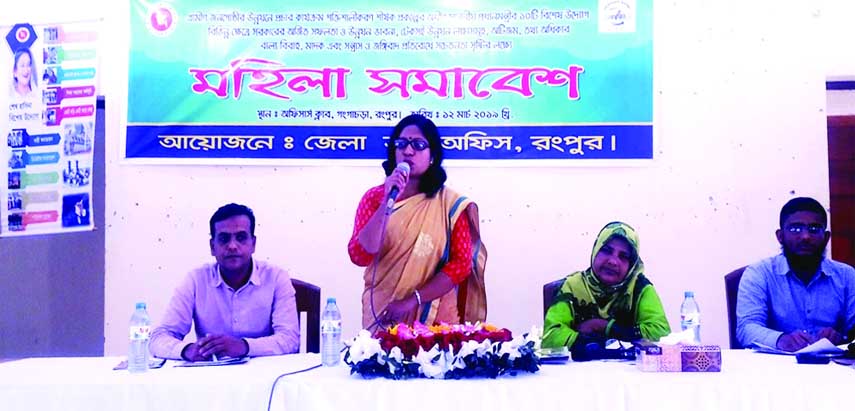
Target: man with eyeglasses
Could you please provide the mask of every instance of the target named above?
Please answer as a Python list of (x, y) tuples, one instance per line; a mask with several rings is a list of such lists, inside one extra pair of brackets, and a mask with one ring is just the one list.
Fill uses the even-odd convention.
[[(164, 315), (162, 323), (152, 333), (150, 350), (156, 357), (191, 361), (216, 360), (223, 357), (278, 355), (298, 352), (300, 343), (295, 291), (287, 271), (265, 262), (252, 259), (256, 244), (254, 214), (248, 207), (232, 203), (219, 208), (210, 219), (210, 251), (216, 260), (216, 264), (206, 264), (190, 272), (176, 290)], [(197, 341), (192, 343), (182, 342), (194, 321)]]
[(847, 341), (847, 335), (855, 325), (855, 269), (848, 265), (825, 257), (825, 249), (831, 234), (827, 229), (827, 214), (821, 204), (812, 198), (800, 197), (789, 200), (781, 210), (778, 229), (775, 233), (782, 248), (782, 253), (747, 267), (740, 281), (737, 302), (737, 337), (745, 347), (758, 344), (794, 352), (825, 337), (835, 344), (841, 344)]

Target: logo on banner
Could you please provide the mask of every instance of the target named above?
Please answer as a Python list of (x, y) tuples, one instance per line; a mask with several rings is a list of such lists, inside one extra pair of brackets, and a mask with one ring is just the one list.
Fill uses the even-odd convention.
[(153, 6), (148, 13), (148, 26), (150, 31), (157, 36), (167, 36), (173, 31), (177, 21), (177, 14), (173, 8), (169, 5), (164, 3), (160, 3)]
[(23, 43), (30, 39), (30, 31), (23, 27), (19, 27), (16, 33), (16, 37), (19, 42)]
[(18, 23), (20, 24), (15, 24), (7, 34), (6, 39), (8, 45), (13, 52), (24, 48), (29, 49), (35, 41), (37, 37), (32, 25), (25, 23)]
[(636, 29), (636, 4), (635, 0), (600, 0), (599, 5), (599, 18), (598, 25), (600, 33), (634, 33)]

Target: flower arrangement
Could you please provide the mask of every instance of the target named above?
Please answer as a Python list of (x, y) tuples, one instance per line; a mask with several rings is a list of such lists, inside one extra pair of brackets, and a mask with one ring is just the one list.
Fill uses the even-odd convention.
[(538, 372), (540, 362), (534, 351), (539, 342), (535, 332), (514, 338), (509, 330), (486, 324), (443, 324), (428, 326), (417, 322), (411, 327), (402, 323), (380, 331), (374, 336), (364, 329), (348, 344), (344, 360), (351, 368), (351, 374), (357, 373), (366, 378), (383, 377), (393, 379), (403, 379), (423, 377), (441, 379), (454, 379), (484, 377), (495, 378), (504, 374), (515, 375), (518, 371)]

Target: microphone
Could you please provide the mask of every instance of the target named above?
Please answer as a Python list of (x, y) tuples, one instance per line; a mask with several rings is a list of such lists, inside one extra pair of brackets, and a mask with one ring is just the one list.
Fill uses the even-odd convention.
[[(387, 201), (386, 209), (388, 215), (392, 209), (400, 190), (400, 188), (396, 186), (393, 186), (390, 191)], [(404, 175), (408, 175), (410, 171), (410, 167), (409, 163), (403, 162), (396, 165), (396, 170), (401, 171)]]

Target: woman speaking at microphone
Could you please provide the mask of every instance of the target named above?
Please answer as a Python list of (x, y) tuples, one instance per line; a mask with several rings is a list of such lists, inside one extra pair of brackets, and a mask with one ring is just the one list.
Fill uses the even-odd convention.
[(363, 195), (356, 213), (353, 233), (347, 247), (352, 263), (365, 267), (362, 324), (364, 329), (374, 329), (400, 322), (411, 324), (416, 321), (429, 325), (442, 322), (449, 323), (484, 321), (486, 317), (486, 295), (484, 285), (484, 270), (487, 253), (481, 241), (477, 205), (469, 199), (444, 186), (447, 176), (442, 166), (443, 150), (437, 126), (424, 116), (413, 114), (402, 119), (393, 129), (388, 145), (387, 158), (382, 165), (386, 176), (384, 184), (371, 188)]

